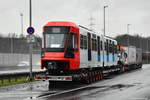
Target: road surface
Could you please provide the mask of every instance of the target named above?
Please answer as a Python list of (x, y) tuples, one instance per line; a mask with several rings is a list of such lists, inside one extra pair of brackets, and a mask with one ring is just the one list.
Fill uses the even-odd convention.
[(0, 100), (150, 100), (150, 65), (143, 65), (143, 68), (141, 69), (136, 70), (128, 72), (115, 76), (111, 77), (110, 79), (106, 79), (89, 85), (77, 85), (73, 84), (67, 85), (65, 84), (61, 87), (53, 88), (49, 90), (48, 89), (48, 82), (34, 82), (29, 84), (29, 83), (18, 85), (11, 86), (5, 87), (0, 87)]

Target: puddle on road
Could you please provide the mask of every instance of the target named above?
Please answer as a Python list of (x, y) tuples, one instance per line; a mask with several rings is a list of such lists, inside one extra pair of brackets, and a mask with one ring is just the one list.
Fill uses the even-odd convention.
[(90, 92), (83, 96), (93, 97), (94, 96), (103, 94), (103, 95), (107, 94), (108, 96), (108, 93), (113, 93), (113, 91), (123, 91), (125, 89), (136, 86), (135, 84), (114, 84), (114, 85), (100, 86), (92, 86), (88, 88), (92, 91), (88, 91)]
[(116, 89), (127, 88), (135, 86), (136, 85), (124, 84), (115, 84), (117, 85), (113, 85), (108, 88)]
[(104, 88), (108, 90), (113, 89), (120, 89), (132, 87), (137, 85), (135, 84), (113, 84), (115, 85), (111, 85), (99, 86), (92, 86), (87, 88), (92, 89)]
[[(103, 95), (103, 97), (106, 93), (108, 96), (108, 93), (114, 93), (115, 90), (115, 92), (117, 91), (121, 91), (128, 88), (136, 86), (136, 84), (113, 84), (115, 85), (111, 85), (95, 86), (91, 85), (91, 86), (89, 85), (88, 87), (81, 89), (70, 92), (59, 94), (60, 95), (49, 96), (48, 95), (54, 94), (55, 94), (55, 93), (46, 93), (39, 96), (38, 97), (48, 96), (47, 97), (43, 100), (47, 99), (45, 100), (49, 100), (51, 97), (51, 100), (60, 100), (58, 99), (62, 98), (62, 100), (77, 100), (73, 98), (77, 98), (76, 97), (78, 98), (79, 97), (83, 98), (81, 97), (91, 98), (96, 97), (98, 95)], [(58, 92), (56, 92), (57, 95)]]

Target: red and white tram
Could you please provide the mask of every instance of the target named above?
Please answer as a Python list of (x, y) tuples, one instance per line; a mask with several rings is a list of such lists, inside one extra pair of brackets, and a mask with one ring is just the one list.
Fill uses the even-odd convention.
[(101, 35), (98, 33), (92, 31), (85, 27), (79, 25), (79, 26), (74, 23), (65, 21), (55, 21), (51, 22), (48, 22), (43, 28), (43, 44), (41, 56), (41, 69), (45, 68), (47, 70), (47, 74), (46, 79), (50, 80), (51, 81), (82, 81), (91, 82), (102, 79), (105, 75), (114, 72), (119, 72), (123, 69), (118, 62), (117, 41), (109, 37)]

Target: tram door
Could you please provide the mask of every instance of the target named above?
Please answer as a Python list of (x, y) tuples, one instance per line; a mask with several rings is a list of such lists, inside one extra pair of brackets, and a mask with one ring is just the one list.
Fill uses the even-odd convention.
[(91, 33), (87, 33), (88, 39), (88, 61), (91, 61), (92, 60), (91, 53)]

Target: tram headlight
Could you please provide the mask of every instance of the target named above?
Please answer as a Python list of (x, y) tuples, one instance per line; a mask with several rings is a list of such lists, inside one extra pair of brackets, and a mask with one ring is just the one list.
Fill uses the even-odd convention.
[(44, 52), (41, 52), (41, 58), (44, 58), (45, 56)]
[(48, 62), (48, 69), (56, 69), (57, 67), (56, 66), (56, 62), (52, 61), (53, 62)]

